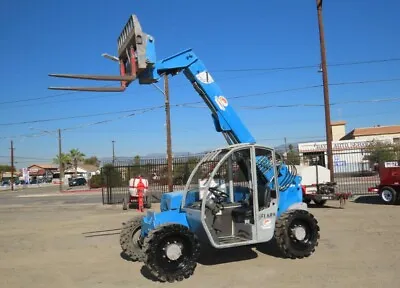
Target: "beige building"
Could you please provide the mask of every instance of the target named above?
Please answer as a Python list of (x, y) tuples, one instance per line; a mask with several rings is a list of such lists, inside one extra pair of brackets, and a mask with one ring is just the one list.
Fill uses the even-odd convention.
[(340, 140), (365, 140), (370, 141), (376, 139), (388, 138), (392, 138), (393, 143), (400, 143), (400, 125), (388, 126), (381, 126), (379, 125), (374, 127), (358, 128), (354, 129), (350, 132), (342, 137)]
[(344, 121), (337, 121), (335, 122), (331, 122), (332, 135), (333, 141), (337, 141), (339, 140), (346, 135), (346, 122)]
[[(352, 172), (369, 169), (369, 165), (368, 161), (364, 160), (365, 156), (364, 151), (366, 146), (373, 140), (378, 140), (390, 143), (400, 143), (400, 125), (367, 127), (363, 128), (355, 128), (346, 134), (346, 121), (338, 121), (336, 122), (332, 122), (332, 128), (333, 140), (332, 144), (334, 168), (335, 172)], [(299, 143), (298, 148), (302, 165), (309, 165), (313, 160), (318, 159), (318, 164), (326, 167), (327, 161), (326, 151), (327, 147), (326, 141), (322, 141), (318, 142)]]

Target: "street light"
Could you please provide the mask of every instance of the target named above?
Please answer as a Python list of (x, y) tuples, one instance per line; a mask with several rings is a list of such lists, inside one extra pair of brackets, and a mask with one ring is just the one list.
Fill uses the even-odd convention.
[(118, 57), (111, 55), (107, 53), (104, 53), (100, 55), (105, 58), (113, 61), (118, 62), (120, 61)]
[(114, 146), (115, 142), (116, 141), (112, 140), (112, 156), (113, 154), (112, 159), (113, 166), (115, 166), (115, 151)]

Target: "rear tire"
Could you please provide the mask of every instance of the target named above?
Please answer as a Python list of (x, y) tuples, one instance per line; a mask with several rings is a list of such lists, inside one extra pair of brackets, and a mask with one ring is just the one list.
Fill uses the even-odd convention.
[(146, 209), (150, 209), (152, 207), (151, 196), (146, 196), (145, 199), (145, 205), (144, 205)]
[(167, 282), (181, 281), (190, 277), (194, 272), (200, 252), (200, 244), (195, 234), (190, 231), (187, 227), (179, 224), (164, 224), (149, 232), (148, 236), (144, 239), (143, 250), (145, 255), (144, 262), (151, 273), (162, 282)]
[(128, 197), (124, 197), (122, 203), (122, 209), (124, 210), (128, 210), (129, 203), (129, 199)]
[(318, 241), (320, 237), (318, 222), (310, 212), (303, 210), (290, 210), (290, 211), (283, 213), (276, 222), (275, 227), (275, 238), (277, 245), (285, 257), (293, 259), (308, 257), (315, 252), (315, 249), (318, 245)]
[(322, 207), (326, 204), (327, 200), (317, 200), (315, 199), (313, 200), (316, 205), (320, 207)]
[(144, 255), (141, 247), (138, 242), (141, 230), (141, 224), (143, 216), (137, 215), (125, 223), (123, 225), (120, 236), (120, 244), (121, 248), (125, 254), (129, 256), (132, 261), (143, 261)]
[(391, 205), (395, 204), (397, 202), (398, 198), (398, 194), (396, 190), (391, 187), (387, 186), (386, 186), (382, 188), (380, 192), (380, 196), (384, 203)]

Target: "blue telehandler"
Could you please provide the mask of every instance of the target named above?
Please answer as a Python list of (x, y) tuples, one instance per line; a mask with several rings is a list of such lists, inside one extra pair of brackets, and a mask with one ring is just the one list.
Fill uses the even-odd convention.
[(274, 240), (285, 258), (293, 259), (308, 257), (315, 251), (320, 235), (320, 229), (317, 220), (308, 210), (307, 204), (303, 203), (301, 181), (294, 166), (287, 165), (273, 149), (257, 144), (254, 138), (242, 122), (203, 63), (190, 48), (167, 58), (156, 61), (155, 41), (152, 36), (143, 32), (137, 17), (131, 14), (117, 41), (118, 56), (107, 56), (120, 64), (120, 76), (100, 75), (48, 74), (55, 77), (112, 81), (121, 81), (120, 87), (51, 87), (48, 89), (65, 90), (111, 92), (123, 92), (135, 79), (141, 84), (154, 84), (164, 75), (174, 75), (183, 72), (210, 110), (216, 130), (224, 136), (229, 145), (208, 152), (198, 163), (192, 172), (183, 190), (162, 194), (159, 212), (147, 211), (147, 215), (139, 215), (124, 223), (120, 237), (120, 243), (123, 250), (134, 260), (143, 262), (152, 274), (162, 281), (175, 282), (188, 278), (194, 273), (202, 244), (218, 249), (263, 243)]

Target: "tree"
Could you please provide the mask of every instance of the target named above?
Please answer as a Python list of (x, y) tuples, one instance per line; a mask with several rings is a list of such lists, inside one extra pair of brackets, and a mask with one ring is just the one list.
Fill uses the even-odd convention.
[(374, 166), (379, 163), (387, 161), (392, 161), (399, 160), (400, 158), (400, 144), (393, 144), (391, 143), (374, 140), (373, 139), (366, 147), (364, 151), (367, 155), (365, 155), (363, 159), (369, 161), (371, 166)]
[[(64, 171), (70, 164), (71, 166), (71, 159), (69, 155), (67, 154), (61, 153), (61, 167), (62, 171), (60, 171), (60, 173)], [(60, 158), (58, 154), (54, 159), (53, 157), (53, 163), (59, 165), (60, 165)]]
[(84, 164), (89, 165), (93, 165), (97, 167), (101, 166), (100, 165), (100, 160), (95, 156), (91, 156), (91, 157), (84, 159)]
[(133, 160), (133, 165), (138, 166), (141, 164), (141, 159), (139, 155), (136, 155)]
[(14, 172), (16, 171), (15, 166), (14, 169), (12, 169), (13, 168), (9, 165), (0, 165), (0, 180), (2, 180), (3, 174), (5, 172), (11, 172), (11, 170), (15, 171)]
[(75, 178), (77, 174), (77, 170), (78, 164), (84, 161), (85, 154), (79, 151), (79, 149), (74, 148), (69, 151), (69, 156), (72, 162), (74, 169), (74, 174)]
[(112, 164), (107, 164), (105, 165), (104, 165), (101, 171), (101, 173), (103, 177), (103, 179), (101, 183), (105, 183), (108, 187), (122, 187), (123, 182), (121, 174), (118, 168), (113, 166)]
[(300, 157), (298, 151), (294, 150), (294, 148), (292, 144), (289, 144), (289, 151), (287, 153), (286, 161), (288, 164), (295, 165), (299, 165), (300, 163)]
[(174, 163), (174, 167), (173, 176), (175, 180), (174, 182), (180, 182), (183, 184), (185, 184), (190, 176), (191, 173), (199, 161), (199, 159), (195, 158), (189, 158), (184, 162), (179, 163)]
[[(7, 172), (11, 172), (11, 168), (13, 168), (9, 165), (0, 165), (0, 173)], [(15, 167), (14, 170), (15, 172)]]

